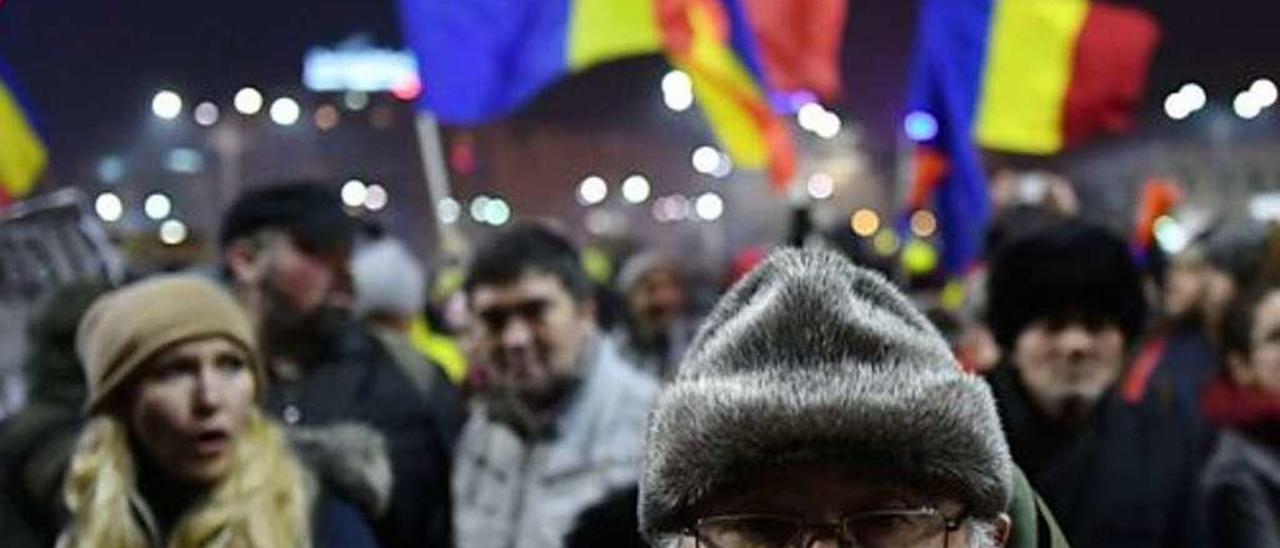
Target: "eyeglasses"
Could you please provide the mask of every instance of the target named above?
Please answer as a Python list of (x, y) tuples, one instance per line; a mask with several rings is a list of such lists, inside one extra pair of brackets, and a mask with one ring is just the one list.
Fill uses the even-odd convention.
[(698, 548), (809, 548), (817, 538), (836, 538), (842, 546), (854, 548), (946, 548), (949, 534), (959, 529), (966, 518), (963, 514), (949, 518), (934, 508), (924, 507), (916, 509), (871, 511), (848, 515), (837, 522), (817, 523), (790, 516), (751, 514), (715, 516), (701, 519), (684, 533), (695, 538)]

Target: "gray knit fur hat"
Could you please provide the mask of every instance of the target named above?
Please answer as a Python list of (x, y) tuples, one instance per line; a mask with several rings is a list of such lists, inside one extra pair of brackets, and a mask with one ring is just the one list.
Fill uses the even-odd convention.
[(989, 387), (980, 378), (962, 373), (943, 339), (921, 313), (879, 274), (855, 266), (839, 255), (827, 251), (777, 250), (722, 298), (699, 330), (674, 380), (661, 395), (651, 417), (639, 503), (640, 527), (652, 543), (691, 524), (691, 511), (710, 496), (749, 477), (754, 472), (787, 464), (838, 463), (861, 477), (888, 480), (927, 495), (955, 498), (975, 517), (992, 518), (1004, 510), (1011, 495), (1012, 461)]

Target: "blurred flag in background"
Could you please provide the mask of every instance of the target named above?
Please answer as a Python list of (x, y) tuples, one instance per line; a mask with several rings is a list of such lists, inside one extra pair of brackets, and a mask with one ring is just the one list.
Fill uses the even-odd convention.
[(794, 154), (788, 131), (769, 103), (772, 95), (758, 56), (757, 47), (740, 0), (400, 0), (402, 20), (408, 42), (417, 55), (425, 91), (421, 105), (447, 124), (468, 125), (484, 123), (509, 115), (559, 79), (601, 63), (635, 55), (665, 54), (672, 64), (690, 74), (695, 94), (712, 130), (738, 167), (768, 169), (775, 185), (788, 184), (794, 169)]
[(0, 60), (0, 208), (29, 194), (47, 165), (48, 151), (37, 130), (30, 106), (17, 86), (17, 82), (7, 64)]
[(1140, 10), (1079, 0), (924, 0), (919, 23), (913, 79), (909, 100), (908, 136), (917, 142), (916, 171), (909, 194), (908, 210), (925, 208), (933, 201), (943, 245), (943, 267), (951, 273), (962, 273), (978, 259), (991, 208), (980, 149), (1028, 155), (1052, 155), (1104, 132), (1117, 133), (1131, 128), (1134, 112), (1144, 92), (1148, 69), (1161, 34), (1157, 22)]

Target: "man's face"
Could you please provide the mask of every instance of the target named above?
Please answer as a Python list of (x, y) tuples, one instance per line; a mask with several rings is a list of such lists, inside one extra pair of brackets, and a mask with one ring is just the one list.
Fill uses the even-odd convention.
[(497, 386), (510, 389), (525, 403), (538, 410), (554, 403), (562, 389), (576, 378), (584, 345), (595, 326), (591, 304), (577, 302), (556, 275), (529, 270), (513, 283), (502, 285), (480, 285), (472, 290), (470, 297), (474, 321), (470, 330), (473, 350), (492, 367)]
[(273, 354), (280, 352), (291, 353), (290, 347), (303, 348), (327, 341), (328, 337), (350, 314), (351, 290), (348, 249), (339, 249), (327, 252), (309, 252), (301, 248), (286, 234), (266, 234), (257, 250), (250, 258), (233, 263), (237, 284), (247, 290), (251, 310), (257, 315), (262, 329), (264, 346)]
[(1170, 317), (1181, 318), (1195, 311), (1201, 304), (1204, 298), (1206, 286), (1203, 267), (1197, 265), (1175, 264), (1169, 271), (1164, 291), (1164, 299), (1165, 311)]
[(683, 313), (686, 303), (685, 294), (677, 273), (669, 268), (657, 268), (643, 276), (627, 294), (629, 308), (639, 328), (650, 333), (659, 333), (668, 329)]
[(1022, 329), (1015, 342), (1013, 361), (1026, 388), (1041, 410), (1056, 420), (1074, 422), (1084, 420), (1104, 393), (1117, 383), (1124, 367), (1125, 343), (1121, 329), (1112, 322), (1087, 323), (1082, 321), (1056, 323), (1041, 319)]
[[(948, 533), (945, 520), (963, 517), (965, 508), (959, 501), (929, 497), (909, 489), (887, 483), (885, 479), (873, 482), (853, 477), (837, 468), (818, 465), (784, 467), (755, 474), (738, 487), (716, 495), (694, 512), (706, 524), (726, 518), (722, 525), (707, 525), (696, 529), (716, 538), (704, 538), (700, 545), (707, 548), (717, 541), (726, 548), (765, 546), (786, 546), (788, 536), (794, 542), (807, 539), (809, 547), (832, 548), (842, 545), (837, 528), (808, 527), (798, 530), (799, 538), (793, 536), (794, 526), (776, 518), (780, 517), (812, 524), (835, 525), (843, 519), (848, 523), (848, 534), (862, 546), (903, 546), (907, 548), (943, 546), (972, 546), (968, 524)], [(977, 546), (994, 547), (1002, 545), (1008, 529), (1007, 517), (996, 520), (992, 537), (979, 542)], [(676, 544), (682, 548), (692, 548), (700, 544), (687, 537)], [(911, 512), (930, 508), (934, 513), (925, 517)], [(763, 519), (736, 519), (732, 516), (770, 516)], [(872, 512), (902, 513), (874, 518)]]

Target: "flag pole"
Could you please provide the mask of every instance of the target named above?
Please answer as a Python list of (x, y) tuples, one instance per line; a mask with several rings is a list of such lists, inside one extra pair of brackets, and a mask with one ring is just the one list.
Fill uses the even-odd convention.
[(452, 197), (448, 172), (444, 157), (441, 134), (438, 122), (434, 114), (429, 111), (422, 110), (417, 113), (415, 126), (419, 144), (420, 157), (423, 164), (428, 201), (437, 236), (437, 248), (444, 256), (458, 256), (465, 250), (465, 242), (455, 226), (443, 223), (439, 214), (439, 203), (446, 198)]

